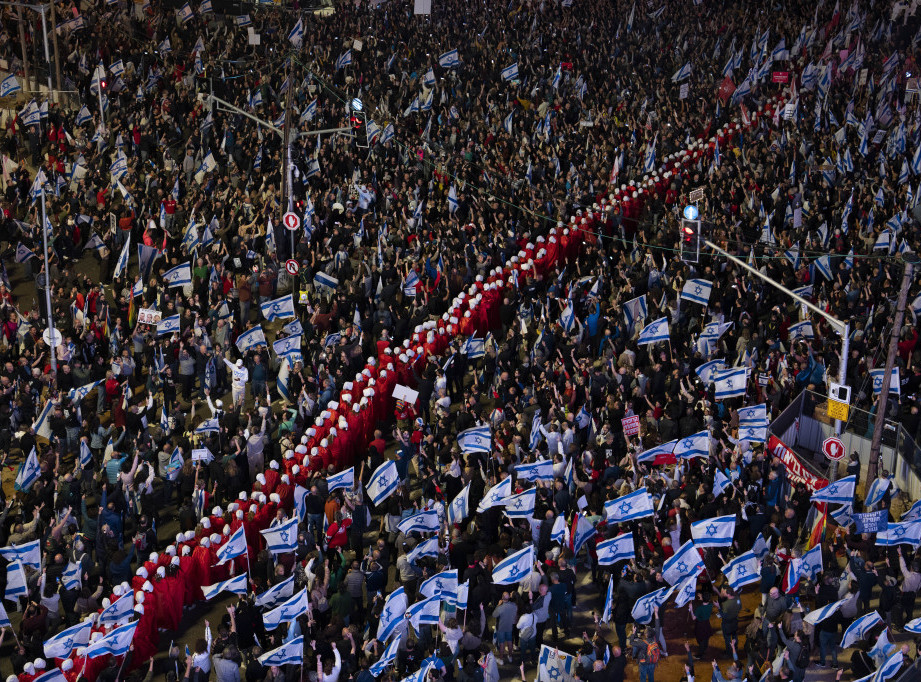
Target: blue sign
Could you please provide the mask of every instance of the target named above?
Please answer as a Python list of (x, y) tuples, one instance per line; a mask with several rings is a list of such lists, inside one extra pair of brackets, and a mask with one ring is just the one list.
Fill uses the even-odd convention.
[(856, 525), (856, 529), (858, 533), (873, 533), (887, 530), (888, 516), (888, 510), (884, 509), (876, 511), (854, 514), (853, 518)]

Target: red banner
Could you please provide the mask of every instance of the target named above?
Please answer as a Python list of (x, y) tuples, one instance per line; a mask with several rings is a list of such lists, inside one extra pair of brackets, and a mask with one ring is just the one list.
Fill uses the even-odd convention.
[(794, 482), (804, 483), (810, 491), (814, 492), (829, 485), (829, 481), (813, 474), (790, 448), (775, 436), (771, 435), (767, 444), (768, 449), (774, 456), (779, 457), (786, 467), (788, 478)]
[(717, 95), (724, 105), (734, 92), (736, 88), (733, 82), (729, 76), (726, 76), (719, 86)]
[(776, 72), (772, 72), (772, 83), (788, 83), (790, 74), (786, 71), (778, 71)]

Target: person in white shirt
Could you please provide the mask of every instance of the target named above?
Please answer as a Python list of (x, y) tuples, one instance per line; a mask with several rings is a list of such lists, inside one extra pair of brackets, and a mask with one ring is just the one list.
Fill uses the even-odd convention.
[(242, 405), (245, 397), (246, 386), (249, 379), (249, 374), (248, 369), (244, 367), (242, 359), (238, 359), (235, 364), (224, 357), (224, 362), (230, 370), (232, 374), (232, 400), (234, 405)]

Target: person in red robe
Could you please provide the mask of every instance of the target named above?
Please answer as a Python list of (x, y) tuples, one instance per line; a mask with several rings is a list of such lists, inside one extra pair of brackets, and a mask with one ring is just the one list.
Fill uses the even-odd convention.
[(211, 580), (211, 562), (212, 556), (210, 550), (210, 540), (206, 537), (200, 540), (199, 545), (192, 553), (193, 564), (195, 575), (195, 579), (193, 583), (193, 595), (194, 601), (202, 601), (204, 597), (201, 587), (213, 584), (214, 580)]

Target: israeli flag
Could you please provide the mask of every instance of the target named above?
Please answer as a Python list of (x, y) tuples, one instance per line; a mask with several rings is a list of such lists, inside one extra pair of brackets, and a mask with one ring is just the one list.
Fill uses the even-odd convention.
[(631, 615), (636, 622), (642, 624), (646, 624), (650, 623), (654, 615), (655, 609), (662, 606), (668, 599), (675, 587), (667, 586), (659, 589), (645, 595), (636, 601), (631, 611)]
[(233, 578), (208, 586), (203, 586), (202, 590), (205, 600), (209, 601), (221, 593), (225, 591), (240, 595), (244, 595), (248, 592), (247, 581), (247, 573), (243, 573)]
[(324, 287), (331, 290), (335, 290), (339, 283), (337, 278), (328, 275), (324, 272), (320, 271), (315, 274), (314, 279), (314, 286), (318, 288)]
[(405, 617), (411, 624), (418, 634), (422, 625), (437, 625), (439, 620), (441, 601), (441, 597), (432, 597), (415, 603), (409, 606), (405, 613)]
[(519, 76), (518, 66), (517, 62), (501, 70), (501, 76), (503, 80), (507, 81), (518, 80)]
[(87, 395), (103, 383), (103, 380), (99, 380), (82, 386), (78, 388), (71, 389), (68, 393), (68, 398), (72, 401), (79, 402), (86, 398)]
[(853, 502), (856, 484), (856, 475), (851, 475), (836, 481), (823, 488), (816, 491), (811, 497), (812, 502), (848, 503)]
[(263, 331), (261, 325), (256, 326), (238, 336), (236, 344), (241, 353), (245, 353), (253, 348), (267, 345), (266, 339)]
[(877, 478), (872, 483), (866, 494), (864, 505), (866, 509), (870, 509), (883, 500), (885, 494), (890, 487), (892, 483), (891, 479), (885, 478)]
[(605, 502), (604, 506), (606, 517), (609, 522), (625, 522), (654, 515), (652, 502), (647, 489), (643, 487), (627, 495)]
[(695, 372), (701, 380), (704, 385), (707, 386), (712, 383), (714, 375), (725, 369), (725, 361), (721, 359), (716, 359), (703, 364), (698, 367)]
[(536, 504), (536, 489), (532, 488), (519, 494), (508, 497), (501, 501), (505, 507), (505, 513), (510, 518), (532, 518), (533, 516)]
[(710, 456), (710, 435), (708, 431), (704, 430), (681, 439), (680, 438), (674, 447), (673, 454), (680, 459), (707, 458)]
[(286, 642), (281, 646), (258, 657), (258, 661), (263, 667), (293, 665), (302, 665), (304, 658), (304, 636), (300, 635)]
[[(81, 571), (81, 565), (70, 561), (62, 575), (62, 584), (66, 590), (77, 590), (82, 586)], [(4, 627), (3, 622), (5, 615), (5, 611), (0, 616), (0, 627)]]
[(863, 640), (876, 625), (883, 622), (882, 618), (876, 610), (855, 620), (844, 632), (840, 645), (842, 649), (850, 648), (857, 642)]
[(287, 553), (296, 551), (297, 545), (297, 529), (298, 519), (293, 518), (279, 525), (260, 531), (266, 543), (267, 549), (274, 555)]
[(272, 347), (274, 352), (279, 356), (285, 355), (293, 351), (300, 350), (302, 343), (302, 334), (298, 334), (294, 336), (289, 336), (273, 342)]
[(814, 626), (828, 618), (840, 609), (849, 599), (842, 599), (810, 612), (802, 620)]
[(109, 654), (113, 656), (123, 656), (127, 654), (132, 643), (137, 626), (139, 621), (135, 621), (117, 628), (95, 642), (88, 645), (85, 649), (84, 655), (88, 658), (97, 658)]
[(597, 558), (599, 565), (612, 565), (618, 561), (628, 561), (635, 558), (635, 551), (633, 533), (629, 532), (608, 540), (598, 543), (596, 547)]
[(691, 534), (696, 547), (728, 547), (732, 545), (736, 521), (735, 515), (728, 515), (695, 522), (691, 524)]
[(539, 409), (534, 412), (529, 438), (529, 449), (533, 452), (537, 450), (542, 436), (542, 417)]
[(901, 520), (903, 522), (921, 520), (921, 500), (915, 502), (909, 510), (902, 515)]
[(693, 600), (696, 594), (697, 575), (690, 575), (675, 586), (675, 607), (679, 608), (684, 606)]
[(380, 659), (369, 667), (369, 671), (375, 678), (379, 677), (384, 670), (392, 663), (396, 661), (400, 644), (402, 640), (402, 635), (389, 642)]
[(130, 248), (130, 234), (126, 240), (125, 244), (116, 263), (115, 269), (113, 273), (113, 279), (117, 279), (127, 270)]
[(37, 569), (41, 569), (41, 557), (40, 542), (36, 540), (25, 544), (19, 545), (14, 544), (8, 547), (0, 548), (0, 554), (9, 561), (14, 561), (19, 560), (25, 565), (31, 566)]
[(400, 479), (394, 461), (390, 460), (378, 467), (372, 475), (366, 488), (369, 498), (374, 505), (378, 506), (396, 490), (400, 482)]
[(662, 573), (663, 577), (669, 584), (674, 585), (690, 575), (696, 576), (705, 567), (699, 552), (695, 547), (693, 540), (689, 540), (677, 550), (675, 554), (663, 564)]
[(507, 134), (511, 135), (513, 131), (513, 124), (514, 110), (505, 118), (503, 123), (503, 127)]
[(462, 350), (468, 357), (470, 359), (477, 359), (485, 356), (485, 339), (472, 337), (465, 341)]
[(714, 476), (714, 481), (712, 491), (714, 497), (719, 497), (725, 490), (725, 489), (731, 485), (731, 481), (721, 470), (717, 469)]
[(288, 34), (288, 39), (295, 48), (300, 49), (303, 43), (304, 29), (303, 21), (300, 17), (297, 22)]
[(427, 598), (438, 597), (451, 604), (455, 604), (457, 600), (458, 586), (458, 570), (454, 569), (441, 572), (428, 579), (420, 585), (419, 592)]
[(454, 525), (460, 523), (469, 516), (469, 502), (470, 484), (468, 483), (464, 488), (454, 499), (446, 509), (446, 515), (449, 524)]
[(351, 467), (337, 474), (327, 477), (328, 491), (331, 492), (340, 488), (348, 490), (352, 490), (354, 487), (354, 467)]
[(669, 457), (674, 456), (674, 450), (678, 443), (677, 439), (659, 445), (644, 451), (637, 456), (637, 463), (647, 462), (654, 463), (657, 458), (664, 456)]
[[(874, 395), (878, 395), (881, 391), (885, 372), (884, 368), (872, 369), (869, 374), (873, 382), (873, 389)], [(899, 368), (894, 366), (891, 373), (889, 389), (890, 393), (894, 393), (900, 396), (900, 385)]]
[(739, 368), (720, 371), (712, 376), (715, 387), (715, 399), (720, 400), (743, 395), (746, 393), (748, 368)]
[(216, 433), (220, 431), (220, 425), (217, 418), (211, 418), (202, 422), (195, 430), (195, 434)]
[(444, 68), (455, 68), (460, 65), (460, 61), (458, 51), (457, 49), (453, 49), (440, 55), (438, 59), (439, 64)]
[(656, 147), (657, 135), (652, 142), (647, 147), (644, 158), (643, 172), (648, 174), (654, 172), (656, 168)]
[(706, 306), (708, 305), (712, 289), (712, 282), (700, 279), (691, 279), (686, 282), (679, 297)]
[(562, 312), (560, 318), (560, 324), (567, 333), (571, 331), (575, 325), (575, 318), (574, 311), (571, 301)]
[(226, 543), (220, 546), (216, 551), (217, 565), (222, 565), (231, 560), (247, 553), (248, 548), (242, 524), (236, 531), (231, 534)]
[(191, 267), (189, 263), (184, 263), (172, 268), (163, 274), (163, 279), (169, 288), (177, 287), (190, 286), (192, 281)]
[(344, 53), (336, 60), (335, 67), (337, 71), (348, 66), (352, 63), (352, 56), (350, 48)]
[(99, 626), (108, 625), (113, 625), (127, 620), (134, 612), (134, 597), (133, 593), (128, 593), (118, 599), (100, 612), (98, 619)]
[(529, 575), (536, 561), (535, 552), (535, 547), (531, 545), (511, 555), (496, 565), (492, 573), (492, 583), (501, 585), (516, 584)]
[(180, 316), (177, 312), (177, 314), (163, 319), (157, 323), (157, 335), (160, 336), (173, 333), (180, 333)]
[(75, 125), (81, 126), (88, 122), (92, 121), (92, 116), (89, 110), (86, 106), (82, 106), (77, 115), (75, 119)]
[[(46, 658), (59, 658), (64, 659), (69, 658), (74, 649), (86, 646), (89, 642), (94, 621), (90, 618), (60, 632), (47, 640), (43, 644), (43, 652)], [(4, 608), (3, 613), (6, 624), (2, 627), (9, 627), (9, 621)]]
[(39, 477), (41, 472), (39, 463), (37, 457), (35, 447), (33, 447), (30, 452), (25, 461), (20, 467), (15, 480), (15, 490), (24, 492), (28, 492)]
[(193, 18), (194, 14), (189, 4), (190, 3), (185, 3), (178, 11), (178, 16), (181, 22), (184, 23)]
[(4, 594), (5, 598), (12, 601), (16, 601), (17, 597), (27, 595), (27, 587), (25, 574), (23, 566), (20, 561), (15, 561), (7, 564), (7, 580), (6, 589)]
[[(537, 462), (518, 464), (514, 466), (515, 475), (518, 480), (523, 480), (531, 482), (538, 481), (551, 481), (554, 479), (553, 468), (553, 462), (550, 460), (538, 460)], [(540, 427), (538, 426), (538, 432)]]
[(817, 545), (802, 556), (799, 560), (799, 565), (798, 574), (807, 577), (813, 581), (823, 570), (822, 550), (821, 545)]
[(293, 573), (289, 578), (265, 591), (265, 592), (255, 598), (255, 605), (267, 609), (273, 608), (285, 600), (293, 595), (294, 579)]
[(672, 77), (671, 79), (673, 83), (679, 83), (684, 80), (690, 77), (692, 68), (690, 62), (687, 62), (684, 66), (679, 69)]
[(490, 426), (486, 425), (467, 429), (458, 434), (457, 439), (458, 445), (463, 453), (476, 452), (491, 453), (492, 449)]
[(385, 601), (379, 620), (376, 637), (379, 642), (386, 642), (396, 629), (404, 620), (404, 615), (408, 606), (408, 601), (403, 587), (399, 587), (388, 595)]
[(283, 623), (291, 622), (302, 615), (307, 613), (309, 604), (309, 594), (306, 587), (298, 593), (270, 611), (263, 614), (264, 625), (266, 630), (273, 630)]
[(756, 554), (752, 551), (748, 551), (736, 557), (723, 567), (722, 570), (732, 588), (737, 591), (746, 585), (760, 581), (760, 560)]
[(811, 321), (805, 321), (789, 326), (788, 332), (791, 339), (795, 339), (801, 337), (806, 339), (810, 339), (814, 338), (814, 333)]
[(501, 506), (504, 499), (511, 496), (512, 492), (511, 485), (511, 477), (507, 477), (499, 483), (495, 485), (486, 492), (477, 507), (477, 513), (481, 513), (495, 506)]
[(766, 404), (759, 405), (738, 409), (739, 427), (759, 427), (768, 425), (767, 408)]
[(169, 37), (165, 38), (158, 46), (157, 50), (164, 54), (169, 54), (171, 51), (171, 46)]
[(199, 14), (203, 14), (212, 12), (212, 0), (204, 0), (199, 6)]
[(669, 341), (669, 330), (667, 318), (663, 317), (648, 325), (641, 331), (636, 344), (643, 345), (661, 342), (665, 341)]
[(18, 80), (14, 74), (11, 74), (0, 82), (0, 97), (6, 97), (22, 91), (22, 88)]
[(292, 318), (296, 317), (292, 293), (288, 295), (260, 304), (262, 313), (266, 320), (270, 322), (280, 319)]
[(438, 512), (434, 510), (425, 510), (411, 515), (399, 522), (398, 527), (399, 531), (406, 535), (412, 532), (426, 533), (437, 532), (440, 527)]
[(914, 521), (906, 523), (889, 523), (886, 531), (877, 533), (876, 542), (878, 546), (894, 546), (902, 544), (909, 544), (916, 547), (921, 543), (921, 522)]

